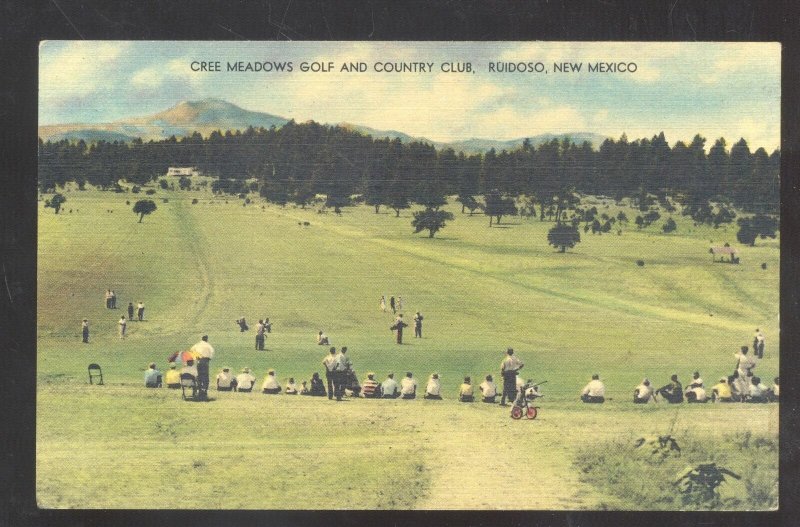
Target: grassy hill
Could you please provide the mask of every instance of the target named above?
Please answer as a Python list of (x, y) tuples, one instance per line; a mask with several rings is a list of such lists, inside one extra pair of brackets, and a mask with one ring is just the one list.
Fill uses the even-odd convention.
[[(39, 215), (37, 473), (39, 503), (44, 507), (379, 508), (630, 508), (582, 482), (572, 463), (579, 450), (590, 444), (653, 432), (716, 437), (733, 416), (746, 428), (777, 437), (777, 406), (634, 406), (628, 402), (633, 388), (645, 375), (660, 387), (676, 372), (685, 383), (697, 368), (708, 385), (734, 368), (733, 352), (750, 341), (757, 326), (767, 335), (767, 353), (756, 372), (769, 384), (778, 371), (779, 240), (763, 240), (742, 249), (740, 266), (712, 263), (709, 246), (735, 242), (735, 228), (697, 227), (676, 215), (677, 233), (661, 234), (661, 221), (642, 231), (623, 225), (623, 234), (584, 235), (576, 248), (561, 255), (545, 244), (550, 223), (515, 217), (492, 229), (484, 216), (459, 215), (434, 239), (412, 234), (409, 214), (375, 214), (371, 207), (347, 208), (341, 216), (221, 198), (202, 192), (157, 192), (158, 210), (139, 224), (123, 194), (72, 191), (59, 216), (44, 208)], [(223, 366), (254, 368), (259, 384), (269, 367), (281, 378), (309, 379), (325, 354), (313, 337), (322, 328), (335, 346), (347, 345), (358, 374), (414, 371), (422, 389), (431, 371), (440, 373), (446, 401), (350, 401), (339, 404), (313, 399), (210, 392), (216, 400), (207, 404), (183, 403), (176, 392), (141, 388), (144, 367), (153, 360), (163, 369), (169, 353), (187, 348), (207, 333), (216, 350), (212, 376)], [(524, 376), (547, 381), (541, 418), (529, 423), (511, 422), (506, 409), (454, 401), (462, 377), (497, 374), (505, 347), (514, 347), (525, 362)], [(527, 482), (536, 498), (520, 503), (501, 489), (480, 490), (480, 474), (484, 469), (500, 477), (505, 470), (532, 471), (560, 482), (544, 491)], [(423, 340), (408, 332), (404, 346), (397, 346), (389, 329), (393, 315), (379, 311), (380, 295), (402, 297), (407, 320), (418, 310), (425, 316)], [(581, 389), (595, 371), (606, 381), (609, 403), (590, 409), (575, 401)], [(116, 337), (117, 320), (128, 302), (144, 301), (146, 321), (129, 323), (127, 340)], [(254, 352), (254, 323), (267, 315), (274, 324), (264, 352)], [(86, 365), (100, 362), (107, 382), (103, 387), (87, 386)], [(146, 463), (176, 479), (143, 480)], [(105, 310), (104, 291), (115, 289), (120, 310)], [(80, 319), (90, 319), (91, 344), (80, 343)], [(200, 477), (192, 492), (178, 483), (180, 474)], [(242, 334), (233, 321), (244, 315), (252, 330)]]

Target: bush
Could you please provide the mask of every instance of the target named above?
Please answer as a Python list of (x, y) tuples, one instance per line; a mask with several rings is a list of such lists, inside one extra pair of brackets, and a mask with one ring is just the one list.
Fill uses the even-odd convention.
[(643, 260), (640, 259), (636, 261), (637, 266), (642, 267), (646, 264), (645, 263)]
[(147, 189), (145, 193), (147, 194), (145, 195), (154, 195), (156, 193), (155, 189)]
[(767, 265), (766, 263), (762, 263), (761, 266), (762, 270), (766, 270), (767, 269)]
[(197, 198), (193, 198), (191, 203), (194, 205), (194, 204), (198, 204), (198, 200)]
[(162, 198), (162, 202), (164, 203), (168, 203), (169, 202), (168, 198)]
[(128, 200), (126, 200), (125, 204), (128, 205), (130, 205), (130, 201)]
[(134, 185), (131, 190), (132, 193), (137, 194), (141, 192), (141, 187), (137, 185)]
[(665, 233), (669, 233), (674, 231), (678, 228), (676, 224), (672, 218), (668, 218), (668, 220), (666, 221), (662, 227), (663, 232)]
[(169, 187), (168, 182), (164, 179), (160, 179), (159, 181), (159, 185), (162, 190), (167, 190)]

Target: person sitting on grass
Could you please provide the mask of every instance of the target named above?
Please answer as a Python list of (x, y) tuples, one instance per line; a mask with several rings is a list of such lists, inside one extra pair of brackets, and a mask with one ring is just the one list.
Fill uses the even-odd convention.
[(382, 383), (381, 388), (382, 398), (386, 398), (393, 399), (398, 397), (400, 393), (397, 382), (394, 379), (394, 373), (389, 373), (386, 380)]
[(670, 383), (656, 390), (656, 394), (660, 395), (670, 403), (675, 404), (682, 403), (684, 399), (682, 384), (679, 382), (677, 374), (672, 374)]
[(751, 403), (764, 403), (768, 402), (768, 388), (761, 381), (760, 377), (754, 375), (751, 380), (751, 384), (749, 388), (749, 392), (746, 399), (746, 402)]
[(233, 391), (235, 387), (236, 382), (236, 378), (232, 374), (229, 367), (224, 367), (220, 373), (216, 377), (216, 386), (218, 391)]
[(374, 372), (368, 372), (367, 376), (362, 385), (361, 393), (364, 398), (380, 398), (380, 384), (374, 380)]
[(581, 400), (585, 403), (604, 403), (605, 400), (604, 395), (605, 388), (603, 383), (599, 379), (599, 374), (593, 374), (591, 380), (584, 388), (581, 393)]
[(768, 395), (768, 399), (772, 402), (779, 402), (779, 377), (774, 377), (774, 383)]
[(693, 372), (693, 378), (691, 382), (687, 387), (687, 390), (693, 388), (699, 387), (704, 388), (704, 383), (698, 371)]
[(687, 403), (703, 403), (707, 402), (707, 395), (705, 390), (701, 385), (697, 385), (693, 384), (686, 390), (685, 395)]
[(494, 403), (497, 395), (497, 387), (493, 380), (492, 375), (487, 375), (484, 382), (479, 385), (479, 388), (482, 394), (482, 402), (487, 403)]
[(274, 369), (269, 369), (266, 377), (262, 385), (262, 393), (267, 394), (279, 394), (281, 391), (281, 387), (278, 382), (276, 378)]
[(165, 383), (167, 388), (172, 389), (178, 389), (181, 387), (180, 378), (180, 374), (177, 370), (176, 365), (173, 361), (170, 365), (170, 369), (166, 372), (165, 377)]
[(156, 363), (150, 363), (148, 368), (145, 372), (144, 376), (145, 386), (148, 388), (160, 388), (162, 385), (162, 373), (156, 369)]
[(415, 399), (416, 396), (417, 382), (413, 377), (412, 372), (407, 372), (405, 377), (401, 381), (400, 388), (400, 392), (402, 399)]
[(634, 389), (634, 393), (633, 402), (637, 404), (646, 404), (654, 400), (654, 394), (649, 379), (645, 378), (640, 385), (639, 385)]
[(181, 376), (186, 373), (190, 374), (196, 379), (198, 375), (198, 370), (194, 360), (190, 358), (186, 360), (185, 365), (180, 372)]
[(712, 402), (719, 402), (728, 403), (733, 401), (731, 387), (726, 377), (721, 377), (718, 382), (711, 389), (711, 396)]
[(251, 392), (256, 381), (256, 377), (251, 374), (251, 369), (245, 366), (240, 374), (236, 376), (236, 384), (235, 391), (247, 393)]
[(424, 399), (433, 400), (441, 400), (441, 388), (440, 381), (438, 373), (433, 373), (430, 377), (427, 383), (425, 393), (423, 397)]
[(307, 381), (303, 380), (301, 384), (301, 387), (299, 391), (299, 395), (308, 396), (310, 395), (310, 390), (309, 390)]
[(327, 395), (323, 381), (322, 381), (318, 372), (314, 372), (311, 379), (310, 384), (309, 396), (322, 396), (323, 397)]
[(320, 345), (329, 345), (329, 341), (328, 336), (324, 334), (322, 330), (321, 329), (318, 333), (317, 338), (317, 344)]
[(298, 391), (293, 377), (290, 377), (287, 382), (287, 384), (285, 388), (285, 394), (290, 395), (297, 395)]
[(474, 390), (471, 384), (471, 378), (468, 376), (466, 376), (463, 383), (459, 386), (459, 402), (474, 402)]

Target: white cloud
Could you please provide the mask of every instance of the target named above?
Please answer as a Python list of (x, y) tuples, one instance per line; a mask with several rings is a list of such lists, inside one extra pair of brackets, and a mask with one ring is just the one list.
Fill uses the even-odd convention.
[(74, 97), (84, 97), (104, 89), (107, 85), (109, 71), (115, 70), (117, 65), (124, 66), (123, 55), (130, 46), (129, 42), (107, 42), (75, 41), (67, 44), (59, 51), (53, 54), (44, 53), (49, 43), (45, 43), (40, 50), (41, 62), (39, 81), (40, 91), (46, 95), (56, 99), (68, 99)]

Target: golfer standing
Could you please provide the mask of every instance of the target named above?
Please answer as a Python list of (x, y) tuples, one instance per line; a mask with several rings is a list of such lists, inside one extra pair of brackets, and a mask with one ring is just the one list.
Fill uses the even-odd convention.
[(520, 369), (524, 368), (524, 363), (519, 358), (514, 356), (514, 350), (511, 348), (507, 348), (507, 357), (501, 362), (501, 373), (503, 380), (503, 393), (501, 399), (501, 405), (505, 407), (507, 396), (510, 401), (514, 401), (517, 393), (516, 386), (516, 378)]
[(208, 336), (204, 335), (201, 340), (193, 346), (190, 350), (198, 359), (197, 369), (198, 395), (201, 400), (207, 400), (207, 394), (209, 383), (209, 364), (214, 354), (214, 348), (208, 342)]

